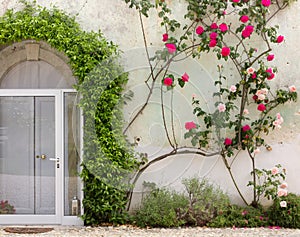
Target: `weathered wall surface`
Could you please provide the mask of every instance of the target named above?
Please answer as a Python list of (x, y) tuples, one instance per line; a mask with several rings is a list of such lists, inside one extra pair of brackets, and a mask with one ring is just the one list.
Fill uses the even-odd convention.
[[(128, 63), (125, 69), (130, 72), (131, 78), (127, 90), (132, 90), (135, 94), (134, 100), (125, 109), (125, 118), (130, 119), (145, 101), (147, 89), (144, 84), (147, 74), (147, 63), (144, 57), (142, 33), (137, 12), (130, 8), (121, 0), (37, 0), (38, 4), (48, 7), (54, 5), (65, 10), (73, 15), (77, 15), (78, 20), (84, 29), (96, 31), (100, 29), (108, 39), (119, 45), (127, 57)], [(271, 168), (280, 162), (287, 170), (287, 180), (290, 192), (300, 193), (300, 187), (298, 183), (300, 176), (300, 131), (299, 127), (300, 121), (300, 101), (295, 104), (289, 104), (278, 109), (283, 115), (285, 122), (282, 129), (273, 132), (267, 140), (274, 150), (270, 152), (263, 149), (257, 157), (258, 168)], [(168, 159), (151, 167), (143, 176), (137, 188), (137, 193), (142, 191), (141, 184), (143, 180), (157, 183), (162, 186), (177, 186), (181, 178), (196, 175), (210, 178), (228, 192), (235, 201), (239, 200), (236, 192), (220, 158), (216, 156), (207, 158), (199, 156), (183, 155)], [(203, 101), (209, 110), (211, 101), (210, 93), (214, 91), (213, 80), (216, 76), (216, 59), (210, 55), (205, 55), (198, 62), (189, 60), (172, 68), (173, 72), (179, 75), (188, 70), (190, 74), (190, 83), (186, 90), (179, 89), (175, 92), (178, 96), (174, 103), (176, 136), (182, 145), (188, 143), (183, 138), (185, 121), (194, 119), (191, 108), (191, 97), (194, 93)], [(271, 22), (280, 25), (280, 34), (285, 35), (285, 42), (278, 47), (273, 47), (276, 58), (271, 64), (278, 67), (279, 71), (274, 82), (274, 87), (282, 87), (294, 84), (300, 89), (299, 71), (300, 63), (299, 59), (300, 46), (299, 42), (300, 34), (299, 24), (300, 20), (300, 0), (275, 17)], [(162, 124), (158, 95), (156, 91), (149, 103), (149, 107), (145, 112), (133, 125), (128, 131), (129, 139), (141, 138), (136, 150), (142, 152), (147, 152), (150, 159), (158, 156), (170, 150)], [(242, 155), (233, 167), (234, 173), (238, 177), (238, 182), (243, 188), (243, 192), (250, 194), (250, 190), (245, 187), (250, 177), (250, 160)], [(157, 19), (153, 18), (144, 22), (148, 43), (151, 43), (154, 48), (163, 46), (161, 40), (163, 32)], [(19, 7), (15, 0), (1, 0), (0, 13), (4, 12), (7, 8)], [(183, 0), (171, 1), (177, 14), (184, 12)], [(234, 81), (234, 71), (228, 74), (230, 81)], [(170, 104), (167, 110), (171, 110)]]

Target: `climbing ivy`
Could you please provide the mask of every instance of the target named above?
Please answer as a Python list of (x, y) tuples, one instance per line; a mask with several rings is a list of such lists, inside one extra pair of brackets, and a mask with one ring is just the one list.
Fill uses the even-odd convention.
[(95, 225), (101, 222), (122, 222), (126, 219), (124, 211), (127, 201), (128, 179), (131, 171), (136, 168), (138, 164), (135, 159), (133, 151), (122, 134), (122, 118), (121, 109), (122, 101), (121, 92), (127, 81), (127, 75), (122, 73), (122, 69), (115, 61), (118, 55), (117, 46), (106, 40), (101, 32), (87, 32), (83, 30), (73, 17), (55, 7), (48, 9), (37, 5), (35, 1), (31, 4), (25, 0), (19, 0), (24, 6), (21, 11), (7, 10), (0, 20), (0, 44), (2, 48), (10, 44), (28, 39), (47, 42), (50, 46), (65, 54), (69, 59), (69, 64), (72, 68), (73, 74), (79, 81), (75, 88), (82, 94), (80, 103), (84, 116), (84, 155), (82, 165), (81, 177), (84, 182), (84, 197), (83, 204), (85, 212), (82, 216), (86, 224)]

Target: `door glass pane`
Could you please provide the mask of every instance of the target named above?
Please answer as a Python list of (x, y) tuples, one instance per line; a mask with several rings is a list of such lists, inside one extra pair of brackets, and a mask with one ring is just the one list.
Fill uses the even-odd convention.
[[(0, 200), (4, 204), (6, 200), (8, 204), (0, 205), (0, 213), (3, 212), (7, 214), (54, 214), (55, 204), (55, 164), (47, 158), (55, 153), (55, 127), (54, 97), (0, 97)], [(8, 207), (8, 211), (3, 210), (4, 205)], [(42, 153), (47, 159), (41, 159)]]
[(55, 171), (56, 167), (55, 154), (55, 104), (54, 97), (35, 97), (35, 166), (35, 214), (55, 214)]
[(64, 128), (65, 126), (64, 135), (64, 196), (64, 212), (65, 216), (74, 215), (80, 215), (80, 210), (79, 203), (81, 190), (80, 187), (79, 171), (80, 163), (80, 159), (79, 155), (80, 149), (79, 141), (80, 135), (79, 127), (80, 121), (79, 110), (76, 104), (76, 93), (64, 93)]

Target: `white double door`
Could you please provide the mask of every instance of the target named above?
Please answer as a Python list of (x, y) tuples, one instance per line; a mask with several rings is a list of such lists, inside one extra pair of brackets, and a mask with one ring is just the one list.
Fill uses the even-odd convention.
[(0, 200), (6, 200), (13, 206), (15, 211), (4, 215), (0, 215), (0, 224), (19, 223), (27, 224), (36, 223), (51, 224), (60, 223), (63, 215), (63, 193), (62, 189), (63, 171), (62, 163), (63, 157), (63, 94), (60, 90), (43, 90), (31, 91), (21, 90), (17, 91), (3, 90), (0, 95)]

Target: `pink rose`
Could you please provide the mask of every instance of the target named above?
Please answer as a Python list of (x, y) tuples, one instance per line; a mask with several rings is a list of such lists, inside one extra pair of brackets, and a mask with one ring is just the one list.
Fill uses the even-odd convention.
[(262, 112), (266, 110), (266, 106), (263, 104), (259, 104), (257, 108), (257, 110), (261, 111)]
[(261, 101), (265, 100), (266, 96), (263, 94), (258, 94), (260, 95), (256, 95), (258, 96), (258, 100), (262, 100)]
[(163, 33), (163, 37), (162, 41), (165, 42), (168, 40), (168, 34), (166, 32), (164, 35)]
[(241, 0), (232, 0), (232, 2), (237, 3)]
[(249, 114), (249, 110), (248, 109), (244, 109), (243, 113), (244, 115), (248, 115)]
[(252, 129), (251, 128), (248, 124), (246, 126), (245, 124), (242, 128), (243, 132), (246, 132)]
[(229, 91), (234, 93), (234, 91), (235, 93), (237, 89), (235, 85), (231, 85), (231, 88), (230, 86)]
[(244, 212), (243, 210), (241, 214), (243, 215), (243, 216), (248, 214), (248, 211), (244, 210)]
[(209, 46), (210, 47), (215, 47), (217, 44), (217, 40), (213, 39), (211, 41), (210, 39)]
[(187, 122), (185, 123), (185, 127), (188, 131), (189, 130), (196, 128), (196, 124), (192, 121), (191, 122)]
[(163, 82), (164, 84), (164, 85), (168, 86), (172, 86), (173, 82), (173, 79), (169, 77), (165, 78)]
[(260, 149), (258, 148), (257, 148), (253, 151), (254, 155), (256, 155), (260, 153)]
[(281, 126), (278, 120), (274, 120), (276, 121), (272, 121), (274, 122), (272, 123), (274, 127), (278, 128), (279, 130), (281, 127)]
[(288, 186), (289, 185), (285, 182), (283, 183), (279, 186), (281, 189), (286, 189)]
[(230, 55), (230, 48), (228, 47), (223, 47), (221, 51), (221, 55), (224, 57), (226, 57)]
[(287, 196), (288, 192), (286, 189), (279, 189), (277, 193), (278, 197)]
[(249, 67), (249, 69), (248, 67), (246, 71), (248, 75), (250, 75), (254, 73), (255, 71), (256, 70), (252, 67)]
[(226, 23), (223, 23), (219, 25), (219, 28), (221, 32), (226, 32), (228, 29), (228, 27)]
[(198, 26), (196, 29), (196, 34), (200, 35), (204, 32), (204, 28), (202, 26)]
[(229, 146), (232, 144), (232, 139), (228, 138), (225, 138), (224, 143), (224, 145)]
[(277, 38), (276, 42), (279, 43), (283, 42), (284, 38), (285, 37), (281, 35), (280, 34)]
[(212, 23), (210, 27), (212, 29), (218, 29), (218, 27), (217, 23)]
[(251, 75), (252, 80), (253, 79), (256, 79), (257, 76), (255, 72)]
[(246, 23), (249, 19), (250, 18), (246, 15), (244, 15), (240, 17), (240, 20), (242, 23)]
[(283, 119), (282, 118), (281, 114), (279, 113), (276, 114), (276, 119), (279, 120)]
[(189, 76), (186, 72), (181, 76), (183, 77), (181, 77), (184, 82), (188, 82), (189, 78)]
[(267, 57), (267, 61), (272, 61), (274, 58), (274, 54), (269, 54)]
[(172, 54), (175, 52), (176, 52), (176, 45), (172, 43), (169, 43), (165, 44), (166, 47), (167, 48), (169, 53)]
[(221, 103), (218, 105), (218, 111), (221, 112), (225, 112), (226, 108), (225, 104)]
[(271, 171), (272, 175), (275, 175), (279, 173), (279, 169), (276, 167), (274, 167), (274, 169), (273, 167)]
[(271, 5), (271, 0), (262, 0), (261, 2), (263, 6), (268, 7)]
[(273, 124), (275, 127), (280, 129), (281, 128), (281, 124), (285, 121), (284, 120), (280, 113), (277, 113), (276, 115), (276, 119), (277, 120), (273, 121)]
[(295, 85), (291, 85), (289, 88), (289, 91), (292, 92), (296, 92), (296, 88)]

